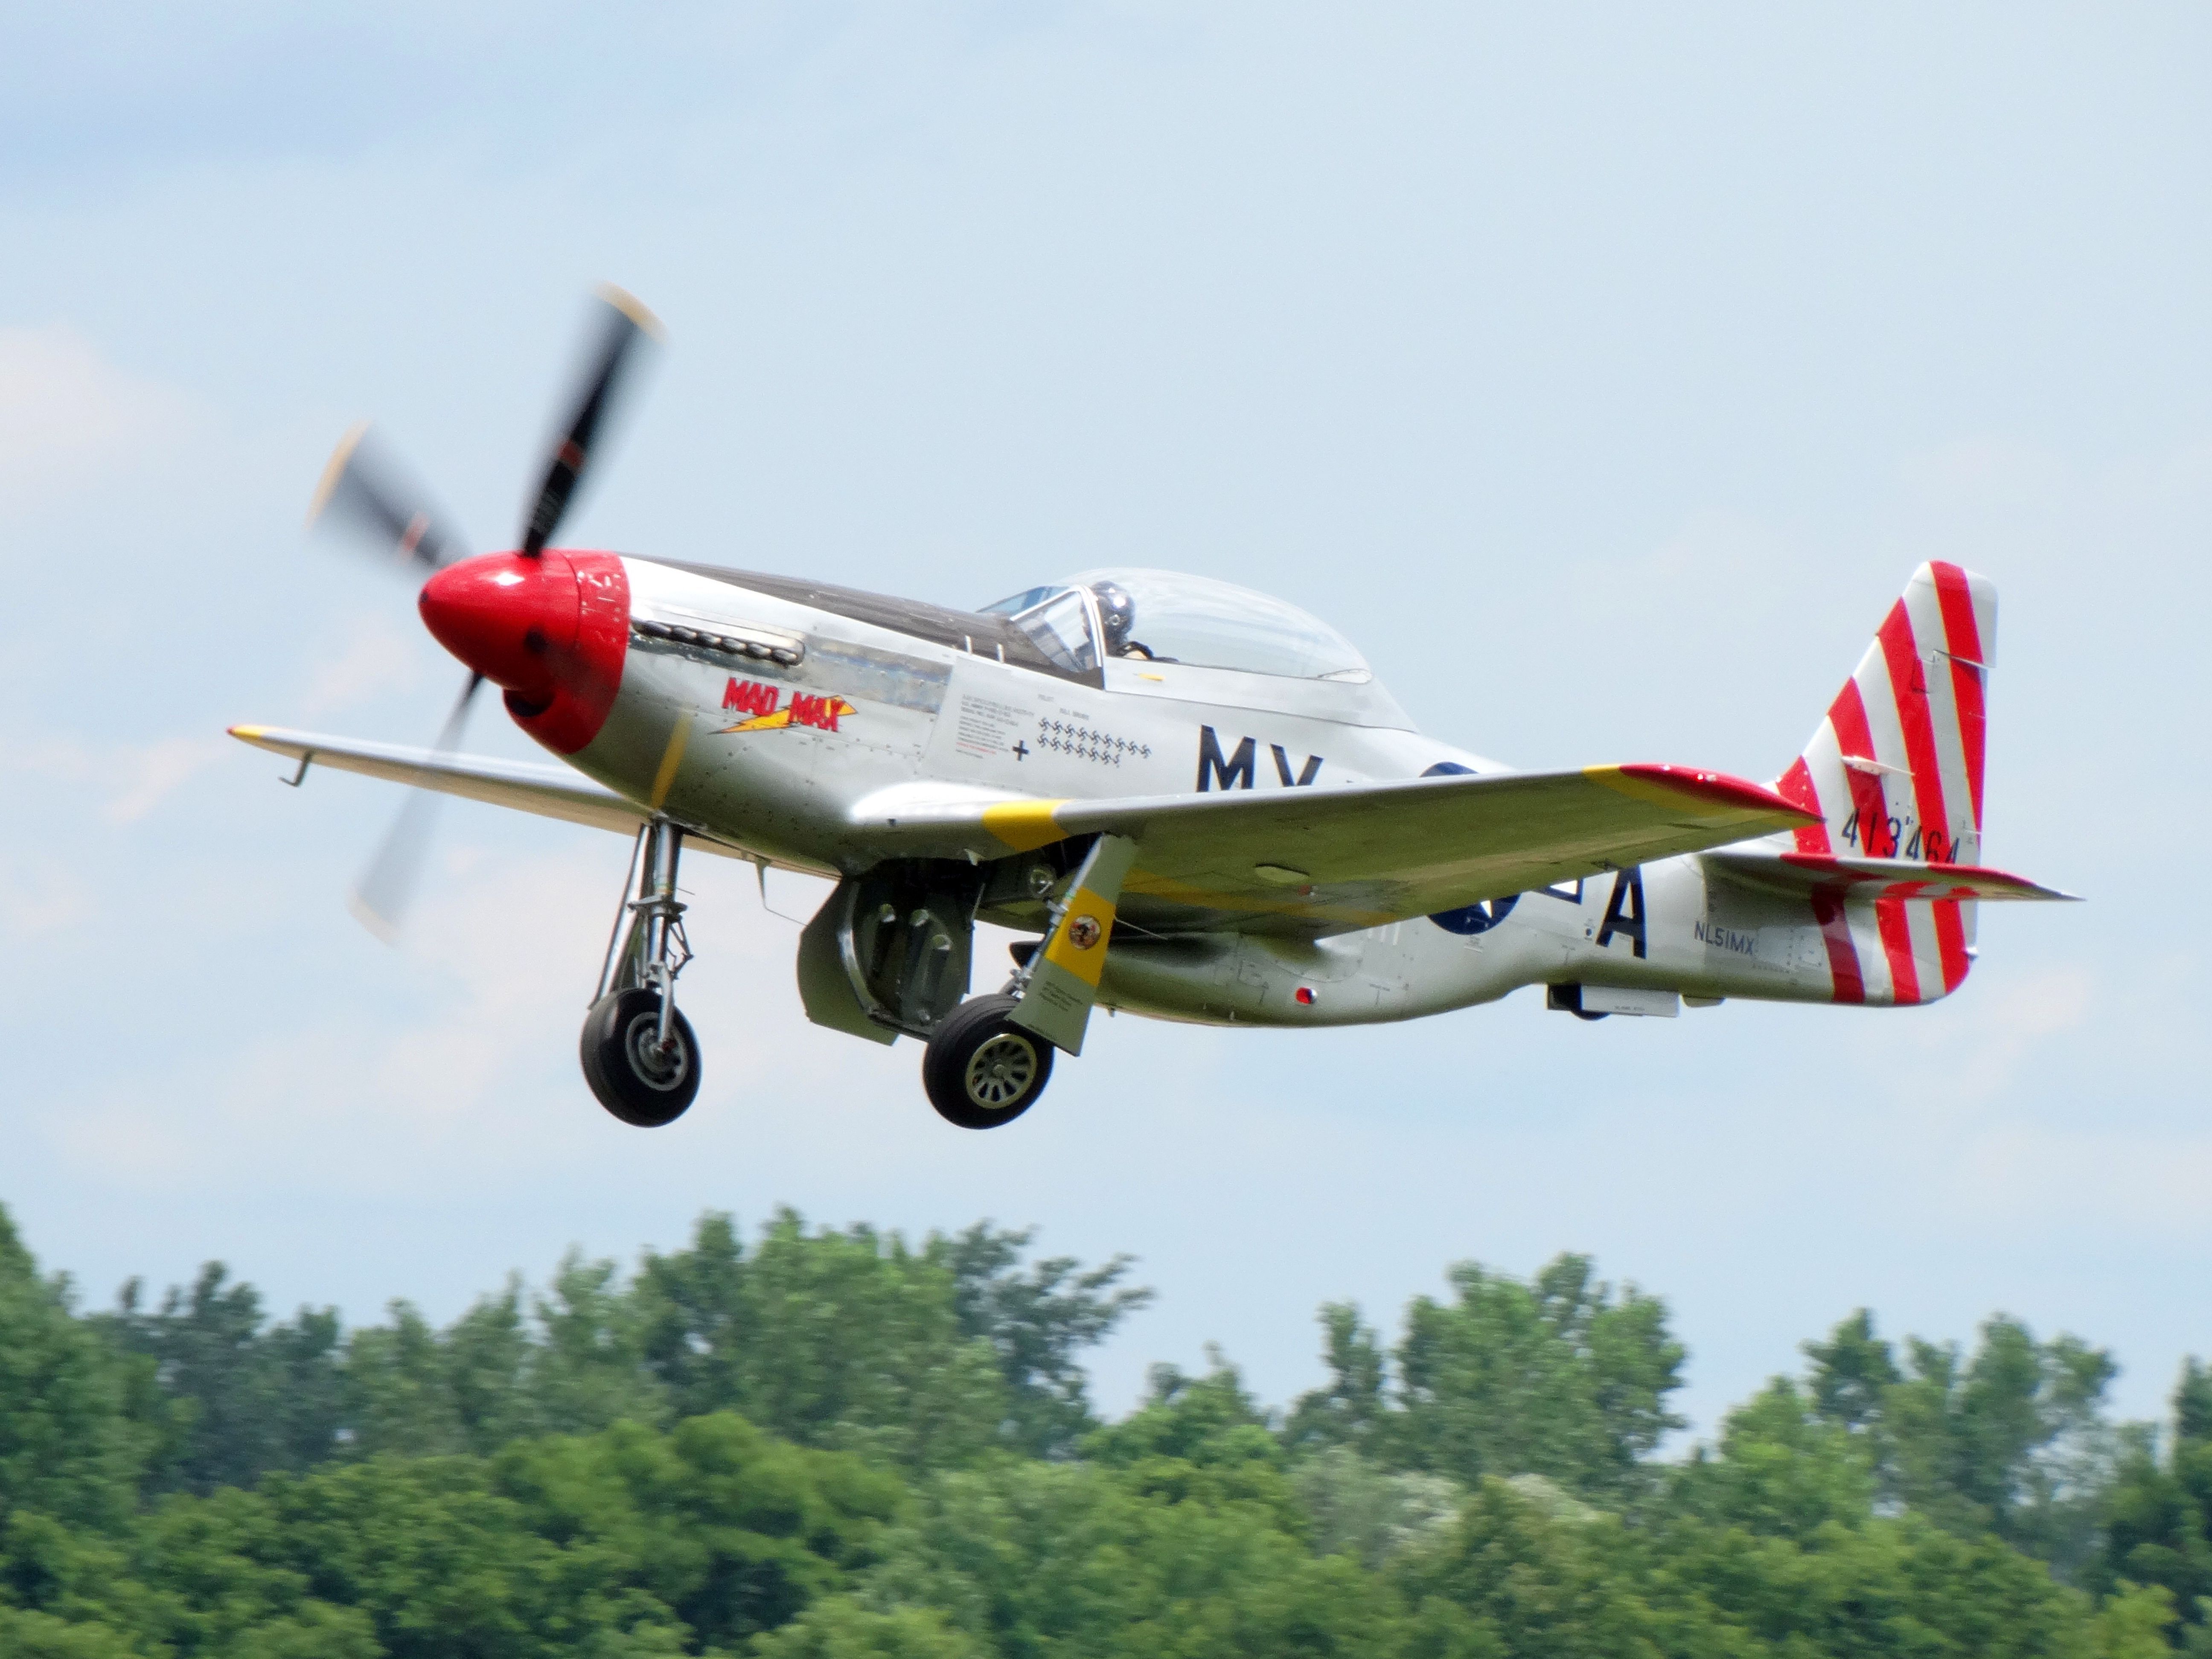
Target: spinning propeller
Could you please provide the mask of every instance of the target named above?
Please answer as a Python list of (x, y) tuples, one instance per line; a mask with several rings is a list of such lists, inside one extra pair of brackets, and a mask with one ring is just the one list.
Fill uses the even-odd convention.
[[(327, 465), (309, 512), (310, 526), (330, 526), (398, 563), (429, 572), (421, 605), (434, 632), (451, 647), (453, 633), (469, 634), (478, 620), (470, 613), (468, 584), (445, 580), (450, 595), (441, 597), (441, 574), (471, 556), (465, 539), (364, 423), (346, 434)], [(660, 338), (660, 325), (641, 303), (621, 289), (607, 283), (597, 289), (597, 337), (576, 380), (577, 394), (524, 520), (516, 559), (540, 561), (571, 505), (644, 343)], [(365, 926), (388, 940), (396, 936), (418, 880), (441, 795), (420, 789), (411, 792), (351, 893), (350, 908)], [(481, 666), (471, 672), (436, 739), (433, 752), (442, 756), (457, 750), (476, 694), (489, 676)], [(523, 637), (527, 650), (543, 659), (549, 650), (544, 635), (533, 629)], [(508, 684), (508, 676), (495, 664), (493, 673)], [(463, 650), (471, 662), (486, 659)]]

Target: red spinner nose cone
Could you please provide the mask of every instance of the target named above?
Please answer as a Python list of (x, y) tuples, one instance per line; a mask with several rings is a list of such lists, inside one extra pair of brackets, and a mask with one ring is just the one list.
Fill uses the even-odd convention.
[(549, 702), (557, 688), (559, 664), (573, 651), (578, 632), (580, 598), (577, 575), (566, 556), (551, 550), (534, 558), (509, 552), (464, 559), (434, 574), (422, 589), (417, 607), (429, 631), (462, 663), (531, 703)]

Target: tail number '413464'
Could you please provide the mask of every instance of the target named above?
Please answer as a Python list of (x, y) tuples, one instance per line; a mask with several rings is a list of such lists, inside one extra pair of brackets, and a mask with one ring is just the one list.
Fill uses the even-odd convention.
[(1942, 830), (1929, 829), (1923, 833), (1921, 825), (1902, 822), (1897, 816), (1882, 817), (1854, 810), (1840, 830), (1841, 838), (1855, 850), (1863, 850), (1868, 857), (1900, 858), (1940, 863), (1955, 861), (1959, 850)]

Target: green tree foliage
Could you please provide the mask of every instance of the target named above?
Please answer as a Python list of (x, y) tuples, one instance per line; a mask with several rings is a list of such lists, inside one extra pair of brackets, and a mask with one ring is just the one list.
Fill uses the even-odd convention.
[(767, 1428), (805, 1444), (847, 1446), (912, 1466), (966, 1463), (994, 1443), (1005, 1414), (1002, 1380), (989, 1346), (960, 1330), (951, 1275), (899, 1239), (865, 1227), (809, 1234), (795, 1215), (778, 1216), (743, 1267), (741, 1297), (744, 1315), (732, 1356), (737, 1407)]
[(1358, 1306), (1348, 1303), (1325, 1304), (1320, 1314), (1324, 1334), (1324, 1360), (1332, 1378), (1327, 1387), (1302, 1396), (1293, 1407), (1285, 1427), (1285, 1438), (1296, 1449), (1340, 1448), (1379, 1455), (1392, 1402), (1389, 1396), (1389, 1359), (1375, 1331), (1363, 1322)]
[[(592, 1433), (623, 1420), (657, 1425), (730, 1409), (799, 1444), (855, 1449), (912, 1467), (960, 1464), (997, 1449), (1064, 1457), (1093, 1425), (1079, 1358), (1151, 1295), (1125, 1284), (1127, 1257), (1091, 1268), (1066, 1257), (1027, 1261), (1030, 1234), (979, 1225), (919, 1247), (864, 1227), (815, 1231), (783, 1212), (749, 1252), (728, 1216), (702, 1217), (687, 1249), (647, 1256), (627, 1281), (614, 1262), (566, 1256), (541, 1294), (513, 1279), (441, 1330), (407, 1301), (393, 1301), (383, 1322), (345, 1333), (333, 1311), (302, 1309), (291, 1322), (270, 1324), (257, 1293), (216, 1262), (148, 1308), (135, 1280), (97, 1323), (113, 1347), (147, 1363), (121, 1371), (154, 1407), (148, 1490), (206, 1492), (337, 1458), (484, 1455), (526, 1435)], [(31, 1297), (42, 1308), (61, 1292), (48, 1285)], [(64, 1308), (55, 1331), (73, 1329)]]
[(1881, 1422), (1888, 1390), (1903, 1380), (1888, 1343), (1877, 1336), (1870, 1311), (1861, 1308), (1835, 1327), (1826, 1342), (1808, 1341), (1801, 1348), (1811, 1363), (1810, 1379), (1814, 1408), (1822, 1418), (1854, 1433), (1867, 1432)]
[(1685, 1352), (1668, 1330), (1664, 1304), (1630, 1285), (1616, 1288), (1596, 1279), (1589, 1258), (1563, 1254), (1526, 1283), (1466, 1262), (1451, 1268), (1452, 1301), (1418, 1297), (1408, 1310), (1404, 1336), (1386, 1364), (1377, 1340), (1348, 1305), (1323, 1310), (1332, 1382), (1297, 1403), (1288, 1427), (1294, 1446), (1340, 1445), (1368, 1449), (1392, 1467), (1440, 1474), (1472, 1486), (1488, 1474), (1540, 1474), (1583, 1496), (1626, 1499), (1644, 1485), (1646, 1461), (1680, 1419), (1666, 1408), (1667, 1397), (1679, 1388)]
[(1540, 1654), (1563, 1659), (1657, 1659), (1654, 1613), (1613, 1563), (1625, 1549), (1617, 1520), (1569, 1511), (1493, 1478), (1482, 1481), (1439, 1546), (1408, 1558), (1398, 1575), (1402, 1594), (1415, 1613), (1413, 1652), (1431, 1659), (1497, 1659)]
[(1464, 1495), (1457, 1484), (1442, 1476), (1388, 1470), (1346, 1446), (1332, 1446), (1302, 1459), (1291, 1471), (1295, 1494), (1310, 1520), (1312, 1543), (1319, 1553), (1347, 1554), (1370, 1570), (1430, 1539), (1455, 1516)]
[(1863, 1309), (1838, 1325), (1826, 1342), (1807, 1343), (1812, 1397), (1820, 1417), (1864, 1440), (1884, 1496), (1964, 1536), (1987, 1530), (2074, 1577), (2085, 1569), (2094, 1545), (2100, 1506), (2121, 1444), (2100, 1412), (2117, 1367), (2108, 1354), (2067, 1334), (2040, 1343), (2023, 1323), (2000, 1315), (1984, 1324), (1974, 1352), (1911, 1339), (1902, 1367)]
[(149, 1463), (174, 1431), (173, 1411), (155, 1389), (152, 1364), (119, 1352), (98, 1328), (74, 1316), (70, 1287), (66, 1279), (43, 1279), (4, 1212), (0, 1212), (0, 1527), (11, 1526), (18, 1512), (27, 1511), (94, 1527), (114, 1527), (131, 1514)]
[(1023, 1659), (1066, 1655), (1207, 1659), (1215, 1655), (1388, 1655), (1397, 1622), (1389, 1587), (1341, 1555), (1320, 1557), (1283, 1526), (1272, 1502), (1233, 1494), (1212, 1482), (1180, 1492), (1158, 1479), (1158, 1450), (1147, 1450), (1131, 1467), (1011, 1462), (930, 1479), (908, 1520), (887, 1539), (884, 1563), (864, 1577), (856, 1595), (877, 1612), (932, 1609), (969, 1642), (967, 1651)]
[(1147, 1399), (1130, 1418), (1090, 1435), (1084, 1449), (1093, 1460), (1121, 1472), (1127, 1489), (1172, 1502), (1194, 1498), (1212, 1505), (1236, 1504), (1257, 1507), (1285, 1532), (1304, 1533), (1305, 1518), (1285, 1474), (1286, 1455), (1259, 1403), (1246, 1391), (1237, 1370), (1215, 1352), (1208, 1373), (1193, 1377), (1168, 1364), (1152, 1368)]
[(1121, 1285), (1127, 1257), (1090, 1270), (1065, 1257), (1020, 1267), (1030, 1235), (978, 1225), (950, 1238), (933, 1235), (919, 1251), (867, 1228), (811, 1232), (787, 1211), (777, 1216), (749, 1255), (726, 1216), (703, 1218), (688, 1250), (646, 1259), (635, 1290), (645, 1361), (678, 1414), (727, 1407), (805, 1444), (867, 1446), (910, 1465), (962, 1463), (997, 1445), (1038, 1455), (1064, 1455), (1092, 1424), (1078, 1358), (1151, 1294)]
[(848, 1596), (836, 1596), (817, 1602), (790, 1624), (761, 1639), (752, 1650), (759, 1659), (981, 1659), (991, 1651), (951, 1626), (941, 1613), (931, 1608), (901, 1607), (885, 1612), (866, 1607)]
[(270, 1324), (255, 1293), (216, 1266), (149, 1308), (131, 1287), (115, 1313), (83, 1317), (0, 1221), (0, 1656), (52, 1659), (1104, 1659), (1293, 1655), (1368, 1659), (1810, 1659), (1824, 1655), (1931, 1659), (2212, 1659), (2212, 1374), (2185, 1367), (2170, 1433), (2115, 1429), (2101, 1413), (2112, 1363), (2081, 1342), (1992, 1319), (1972, 1349), (1885, 1341), (1863, 1311), (1810, 1345), (1803, 1380), (1778, 1378), (1727, 1416), (1711, 1444), (1662, 1457), (1683, 1358), (1659, 1302), (1563, 1256), (1527, 1282), (1462, 1265), (1447, 1301), (1416, 1300), (1392, 1349), (1346, 1304), (1322, 1310), (1328, 1383), (1279, 1420), (1218, 1352), (1201, 1374), (1159, 1366), (1135, 1412), (1101, 1425), (1085, 1398), (1079, 1358), (1144, 1296), (1121, 1284), (1128, 1264), (1028, 1260), (1029, 1235), (981, 1226), (915, 1247), (866, 1228), (814, 1231), (785, 1213), (750, 1244), (720, 1215), (632, 1275), (571, 1255), (539, 1292), (513, 1280), (441, 1329), (405, 1303), (350, 1334), (327, 1310)]
[(1005, 1384), (1009, 1419), (1002, 1439), (1012, 1448), (1034, 1456), (1062, 1457), (1093, 1425), (1079, 1355), (1104, 1340), (1122, 1319), (1153, 1299), (1151, 1290), (1122, 1285), (1133, 1259), (1119, 1255), (1101, 1267), (1086, 1269), (1073, 1257), (1052, 1257), (1020, 1267), (1034, 1233), (997, 1230), (982, 1222), (951, 1237), (932, 1236), (926, 1255), (953, 1278), (955, 1313), (963, 1335), (991, 1344)]
[(1825, 1527), (1853, 1525), (1873, 1511), (1877, 1484), (1873, 1461), (1863, 1441), (1820, 1413), (1817, 1395), (1809, 1397), (1794, 1383), (1778, 1377), (1757, 1397), (1728, 1414), (1715, 1450), (1697, 1449), (1673, 1482), (1669, 1496), (1674, 1504), (1710, 1522), (1739, 1529), (1756, 1536), (1803, 1541), (1820, 1537)]
[(2124, 1461), (2108, 1500), (2103, 1548), (2088, 1580), (2107, 1594), (2129, 1583), (2164, 1589), (2183, 1621), (2179, 1636), (2187, 1651), (2212, 1659), (2212, 1370), (2192, 1358), (2185, 1362), (2173, 1399), (2173, 1423), (2164, 1456), (2154, 1438), (2138, 1437)]
[(1826, 1520), (1800, 1538), (1756, 1533), (1692, 1504), (1656, 1505), (1643, 1525), (1571, 1501), (1533, 1482), (1492, 1480), (1479, 1489), (1439, 1547), (1406, 1555), (1397, 1576), (1412, 1613), (1411, 1653), (1439, 1656), (1558, 1656), (1558, 1659), (1659, 1659), (1659, 1656), (1955, 1656), (1984, 1659), (2092, 1654), (2101, 1650), (2085, 1599), (2054, 1582), (2044, 1568), (1989, 1537), (1962, 1540), (1913, 1516)]
[(334, 1310), (302, 1309), (291, 1322), (268, 1327), (254, 1287), (231, 1282), (222, 1263), (207, 1263), (189, 1291), (172, 1287), (156, 1312), (141, 1312), (139, 1280), (125, 1284), (116, 1312), (99, 1316), (118, 1347), (150, 1360), (161, 1392), (179, 1407), (176, 1438), (154, 1478), (155, 1489), (207, 1492), (220, 1486), (247, 1484), (270, 1468), (301, 1468), (331, 1455), (343, 1420), (340, 1323)]
[(864, 1563), (903, 1499), (898, 1480), (848, 1457), (780, 1443), (732, 1414), (689, 1419), (667, 1434), (626, 1423), (589, 1437), (551, 1437), (509, 1445), (495, 1458), (386, 1456), (265, 1480), (258, 1489), (165, 1498), (143, 1519), (125, 1566), (113, 1552), (48, 1540), (49, 1571), (34, 1595), (15, 1587), (13, 1613), (51, 1624), (94, 1625), (137, 1644), (118, 1651), (426, 1659), (739, 1651), (749, 1637), (786, 1625)]

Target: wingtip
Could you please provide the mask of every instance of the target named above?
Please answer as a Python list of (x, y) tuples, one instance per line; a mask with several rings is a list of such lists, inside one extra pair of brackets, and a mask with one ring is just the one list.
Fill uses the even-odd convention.
[(1662, 763), (1631, 763), (1613, 766), (1586, 769), (1591, 776), (1618, 788), (1629, 783), (1738, 811), (1751, 811), (1778, 818), (1785, 823), (1813, 824), (1823, 822), (1820, 815), (1797, 805), (1768, 787), (1718, 771)]
[(270, 729), (264, 726), (240, 724), (231, 726), (227, 728), (228, 734), (243, 742), (257, 744), (264, 738)]
[[(2084, 902), (2084, 896), (2057, 889), (2011, 872), (1981, 866), (1977, 872), (1996, 878), (2014, 885), (2022, 896), (2046, 902)], [(1976, 869), (1976, 866), (1954, 866), (1964, 870)]]

